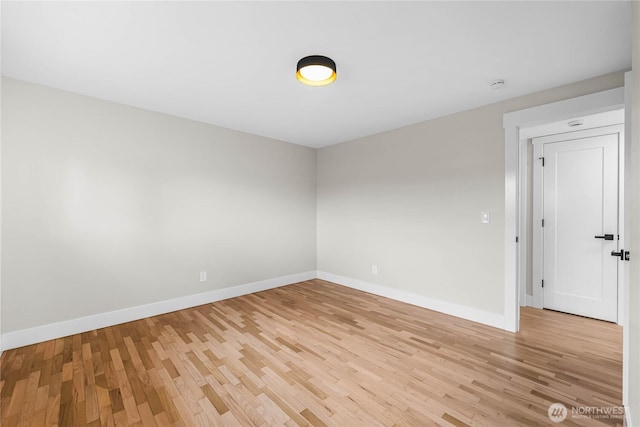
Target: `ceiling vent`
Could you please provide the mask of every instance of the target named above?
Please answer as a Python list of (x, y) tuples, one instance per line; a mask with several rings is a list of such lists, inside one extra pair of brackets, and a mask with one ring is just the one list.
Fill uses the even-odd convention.
[(498, 79), (500, 80), (496, 80), (490, 84), (490, 88), (494, 90), (500, 89), (500, 88), (504, 87), (505, 83), (506, 82), (502, 79)]

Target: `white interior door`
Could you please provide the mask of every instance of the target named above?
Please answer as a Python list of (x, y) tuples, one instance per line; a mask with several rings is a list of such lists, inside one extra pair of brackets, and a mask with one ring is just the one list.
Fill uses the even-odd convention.
[(542, 145), (543, 202), (542, 212), (543, 268), (543, 307), (555, 310), (611, 321), (617, 321), (617, 258), (610, 255), (618, 249), (618, 153), (620, 136), (619, 132), (600, 135), (588, 136), (588, 132), (577, 132), (545, 138)]

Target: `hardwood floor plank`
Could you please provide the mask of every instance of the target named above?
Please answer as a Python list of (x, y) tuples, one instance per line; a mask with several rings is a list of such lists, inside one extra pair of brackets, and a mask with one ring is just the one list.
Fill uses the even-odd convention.
[(301, 413), (301, 414), (312, 426), (317, 427), (327, 427), (327, 424), (324, 422), (317, 416), (311, 411), (308, 409), (304, 409)]
[[(5, 426), (230, 426), (414, 426), (418, 425), (485, 426), (551, 425), (547, 413), (550, 403), (560, 402), (569, 409), (582, 406), (608, 407), (621, 405), (622, 363), (622, 333), (618, 325), (555, 312), (525, 308), (521, 309), (521, 332), (515, 334), (318, 280), (313, 280), (71, 336), (4, 352), (0, 361), (0, 425)], [(573, 417), (570, 412), (562, 426), (622, 426), (622, 418), (599, 419)]]
[(202, 386), (202, 391), (204, 395), (211, 403), (217, 411), (220, 416), (229, 410), (228, 406), (224, 402), (224, 401), (216, 392), (211, 386), (210, 384), (206, 384)]

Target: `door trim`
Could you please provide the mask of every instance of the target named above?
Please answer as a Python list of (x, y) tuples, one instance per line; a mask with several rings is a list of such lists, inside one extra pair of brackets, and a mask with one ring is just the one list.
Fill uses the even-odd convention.
[(522, 234), (518, 205), (519, 193), (518, 189), (519, 175), (524, 172), (519, 167), (519, 136), (520, 128), (528, 127), (563, 120), (568, 120), (583, 116), (624, 108), (625, 104), (625, 89), (622, 87), (575, 98), (503, 114), (503, 126), (505, 134), (505, 213), (504, 254), (505, 258), (504, 269), (504, 308), (505, 330), (515, 332), (519, 330), (520, 307), (519, 300), (519, 289), (525, 284), (520, 282), (518, 273), (521, 268), (519, 265), (516, 238)]
[[(622, 222), (624, 205), (623, 189), (624, 167), (624, 124), (613, 124), (608, 126), (587, 129), (560, 134), (536, 137), (532, 138), (534, 162), (533, 175), (533, 214), (532, 221), (534, 225), (532, 234), (533, 242), (533, 252), (532, 256), (533, 266), (533, 307), (540, 309), (544, 308), (543, 293), (541, 282), (544, 269), (543, 260), (544, 253), (543, 248), (543, 230), (539, 225), (543, 217), (543, 170), (538, 159), (542, 156), (544, 144), (568, 141), (578, 139), (615, 134), (618, 134), (618, 232), (620, 237), (618, 249), (625, 243), (623, 239), (624, 231)], [(617, 323), (621, 324), (623, 320), (620, 308), (623, 286), (623, 278), (618, 273), (617, 284)], [(619, 272), (621, 262), (617, 264)]]
[[(623, 145), (625, 154), (624, 161), (625, 171), (625, 175), (623, 179), (624, 187), (623, 197), (626, 197), (627, 203), (625, 204), (624, 219), (631, 220), (631, 208), (632, 198), (631, 194), (632, 184), (631, 138), (632, 124), (631, 116), (632, 112), (633, 87), (632, 72), (625, 72), (625, 141)], [(629, 400), (630, 356), (629, 346), (630, 342), (629, 314), (630, 308), (630, 270), (629, 263), (625, 263), (621, 266), (623, 275), (622, 284), (622, 301), (621, 316), (623, 320), (623, 403), (625, 406), (625, 414), (628, 414)], [(631, 245), (631, 227), (625, 226), (623, 236), (625, 240), (625, 244)], [(630, 419), (630, 415), (627, 415), (628, 426), (631, 426)]]

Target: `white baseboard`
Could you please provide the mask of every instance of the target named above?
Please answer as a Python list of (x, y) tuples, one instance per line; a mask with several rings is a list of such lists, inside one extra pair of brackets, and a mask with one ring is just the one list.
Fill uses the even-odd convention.
[(628, 405), (625, 405), (624, 410), (625, 411), (624, 427), (633, 427), (630, 409)]
[(502, 314), (497, 314), (427, 297), (418, 294), (369, 283), (347, 277), (321, 271), (318, 271), (318, 278), (351, 288), (403, 302), (442, 313), (462, 318), (501, 329), (506, 329), (504, 317)]
[(301, 273), (264, 280), (177, 298), (98, 314), (17, 331), (2, 334), (0, 351), (7, 350), (97, 329), (196, 306), (262, 291), (316, 278), (317, 271), (309, 271)]
[(527, 307), (533, 307), (533, 296), (531, 295), (525, 295), (525, 303)]
[[(7, 350), (97, 329), (214, 302), (317, 278), (355, 289), (469, 320), (501, 329), (505, 328), (503, 315), (497, 314), (423, 296), (413, 293), (361, 281), (347, 277), (325, 272), (310, 271), (221, 289), (113, 311), (6, 333), (0, 336), (0, 351)], [(526, 296), (528, 305), (530, 296)]]

